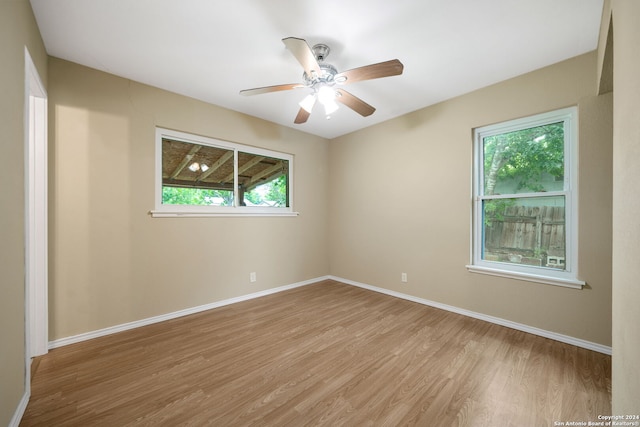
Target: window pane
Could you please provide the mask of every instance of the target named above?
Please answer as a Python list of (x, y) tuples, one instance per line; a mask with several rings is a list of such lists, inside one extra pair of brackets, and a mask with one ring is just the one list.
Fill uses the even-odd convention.
[(288, 190), (288, 178), (289, 162), (286, 160), (248, 153), (238, 152), (238, 178), (241, 204), (245, 206), (276, 207), (289, 207)]
[(166, 139), (162, 139), (162, 203), (172, 205), (225, 206), (234, 206), (234, 154), (233, 150)]
[(553, 197), (541, 197), (483, 200), (483, 237), (482, 260), (543, 267), (565, 270), (565, 199), (563, 195)]
[(482, 139), (484, 166), (484, 195), (505, 194), (512, 194), (563, 190), (564, 182), (564, 122), (554, 123), (486, 137)]

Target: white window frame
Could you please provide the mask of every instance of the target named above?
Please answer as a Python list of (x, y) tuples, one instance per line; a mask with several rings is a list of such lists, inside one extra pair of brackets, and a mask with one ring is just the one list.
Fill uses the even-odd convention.
[[(578, 111), (575, 106), (558, 110), (478, 128), (474, 129), (473, 202), (472, 236), (471, 264), (466, 267), (471, 272), (581, 289), (586, 283), (578, 279)], [(483, 200), (509, 198), (549, 197), (550, 196), (565, 196), (565, 270), (516, 264), (482, 259), (483, 239)], [(534, 127), (564, 121), (564, 190), (539, 193), (525, 193), (484, 196), (484, 171), (483, 138), (490, 136)]]
[[(231, 142), (203, 136), (157, 127), (155, 139), (156, 148), (155, 159), (155, 209), (150, 212), (152, 217), (202, 217), (225, 216), (295, 216), (299, 214), (293, 210), (293, 155)], [(162, 142), (164, 138), (195, 144), (210, 146), (234, 151), (234, 206), (206, 206), (184, 205), (168, 205), (162, 203)], [(289, 207), (240, 206), (238, 186), (238, 152), (260, 155), (288, 161), (288, 179)]]

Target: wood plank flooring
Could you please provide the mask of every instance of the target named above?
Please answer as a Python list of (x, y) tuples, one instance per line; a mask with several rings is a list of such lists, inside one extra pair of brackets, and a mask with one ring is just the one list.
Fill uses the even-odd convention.
[(316, 426), (553, 426), (555, 421), (597, 421), (597, 415), (611, 412), (610, 395), (611, 362), (609, 356), (489, 323), (332, 281), (328, 281), (52, 350), (38, 359), (32, 383), (32, 396), (20, 426)]

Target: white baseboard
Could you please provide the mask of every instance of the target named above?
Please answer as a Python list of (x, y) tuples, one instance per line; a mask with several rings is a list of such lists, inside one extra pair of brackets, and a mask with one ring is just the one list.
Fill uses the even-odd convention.
[(329, 279), (329, 276), (324, 276), (262, 291), (190, 308), (152, 317), (93, 331), (72, 336), (51, 341), (47, 344), (49, 349), (60, 347), (115, 333), (185, 316), (220, 307), (265, 296), (276, 293), (315, 283)]
[(195, 307), (140, 320), (56, 340), (50, 341), (48, 347), (51, 349), (119, 332), (172, 319), (268, 295), (311, 284), (330, 279), (335, 281), (418, 303), (496, 324), (551, 339), (609, 355), (613, 354), (611, 347), (515, 322), (424, 299), (394, 291), (369, 285), (335, 276), (328, 275), (292, 284), (266, 290)]
[(8, 425), (8, 427), (18, 427), (21, 421), (27, 406), (30, 398), (30, 394), (29, 390), (26, 390), (22, 397), (16, 410), (13, 416)]
[(525, 332), (551, 339), (608, 355), (612, 354), (612, 347), (545, 330), (519, 323), (496, 317), (428, 300), (386, 289), (373, 286), (334, 276), (328, 276), (329, 279), (399, 298), (463, 315)]

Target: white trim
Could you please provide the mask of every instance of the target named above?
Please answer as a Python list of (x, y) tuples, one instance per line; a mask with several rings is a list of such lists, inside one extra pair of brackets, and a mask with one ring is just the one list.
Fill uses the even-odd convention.
[(572, 345), (605, 354), (612, 355), (612, 347), (553, 332), (523, 324), (492, 316), (424, 299), (394, 291), (369, 285), (362, 283), (330, 275), (328, 278), (332, 280), (384, 294), (455, 313), (507, 327)]
[(569, 195), (568, 191), (561, 190), (563, 191), (547, 191), (542, 195), (539, 193), (517, 193), (517, 198), (515, 194), (507, 194), (489, 195), (485, 195), (480, 198), (479, 196), (475, 196), (476, 200), (492, 200), (511, 199), (518, 198), (516, 199), (529, 198), (552, 197), (562, 196), (565, 197)]
[[(156, 127), (155, 138), (155, 204), (154, 209), (150, 211), (151, 217), (205, 217), (228, 216), (298, 216), (293, 210), (294, 202), (293, 198), (294, 194), (294, 156), (290, 154), (241, 144), (193, 134)], [(215, 147), (233, 152), (234, 168), (234, 206), (207, 206), (185, 205), (168, 205), (162, 203), (162, 190), (163, 186), (162, 169), (162, 142), (163, 138), (194, 144)], [(238, 175), (238, 152), (240, 152), (273, 158), (288, 162), (287, 188), (288, 192), (288, 207), (243, 206), (239, 206)]]
[(466, 267), (469, 272), (484, 274), (501, 277), (539, 283), (558, 286), (567, 287), (575, 289), (582, 289), (586, 284), (586, 282), (575, 279), (566, 279), (527, 273), (503, 269), (494, 268), (475, 265), (467, 265)]
[(47, 111), (47, 95), (37, 70), (25, 45), (25, 216), (25, 295), (27, 347), (27, 359), (47, 353), (48, 329), (48, 199), (47, 194), (48, 190)]
[(52, 349), (120, 332), (185, 316), (221, 307), (228, 305), (253, 299), (308, 285), (327, 280), (330, 276), (324, 276), (274, 288), (207, 304), (152, 317), (93, 331), (55, 340), (49, 342), (49, 349)]
[(222, 212), (195, 212), (173, 211), (158, 211), (154, 210), (149, 212), (150, 215), (155, 218), (164, 218), (187, 217), (262, 217), (294, 217), (300, 214), (297, 212)]
[(8, 425), (8, 427), (19, 427), (20, 423), (28, 405), (30, 397), (30, 391), (25, 391), (15, 411), (13, 416)]
[(160, 322), (252, 299), (320, 282), (326, 280), (331, 280), (414, 302), (428, 306), (444, 310), (507, 327), (591, 350), (601, 353), (611, 355), (611, 347), (526, 325), (508, 320), (471, 311), (382, 288), (377, 287), (331, 275), (328, 275), (250, 294), (157, 316), (111, 327), (60, 339), (49, 342), (50, 349), (72, 344)]
[(26, 46), (24, 50), (25, 59), (24, 66), (25, 78), (23, 116), (24, 144), (24, 189), (25, 197), (24, 204), (25, 212), (24, 237), (25, 241), (24, 290), (24, 305), (25, 309), (24, 326), (25, 330), (24, 353), (24, 393), (9, 423), (9, 427), (19, 426), (31, 396), (31, 365), (33, 356), (47, 354), (48, 326), (48, 203), (47, 194), (48, 190), (47, 115), (47, 94), (38, 72)]
[[(473, 198), (471, 240), (471, 265), (467, 267), (470, 272), (489, 274), (547, 284), (580, 288), (586, 284), (578, 279), (578, 164), (578, 107), (569, 107), (549, 112), (477, 128), (473, 131)], [(494, 261), (482, 259), (483, 247), (483, 200), (538, 197), (551, 197), (554, 196), (565, 196), (565, 240), (566, 263), (564, 270)], [(493, 195), (484, 195), (484, 184), (483, 141), (485, 137), (560, 121), (564, 123), (565, 142), (564, 147), (565, 170), (563, 190), (540, 193), (524, 193)]]

